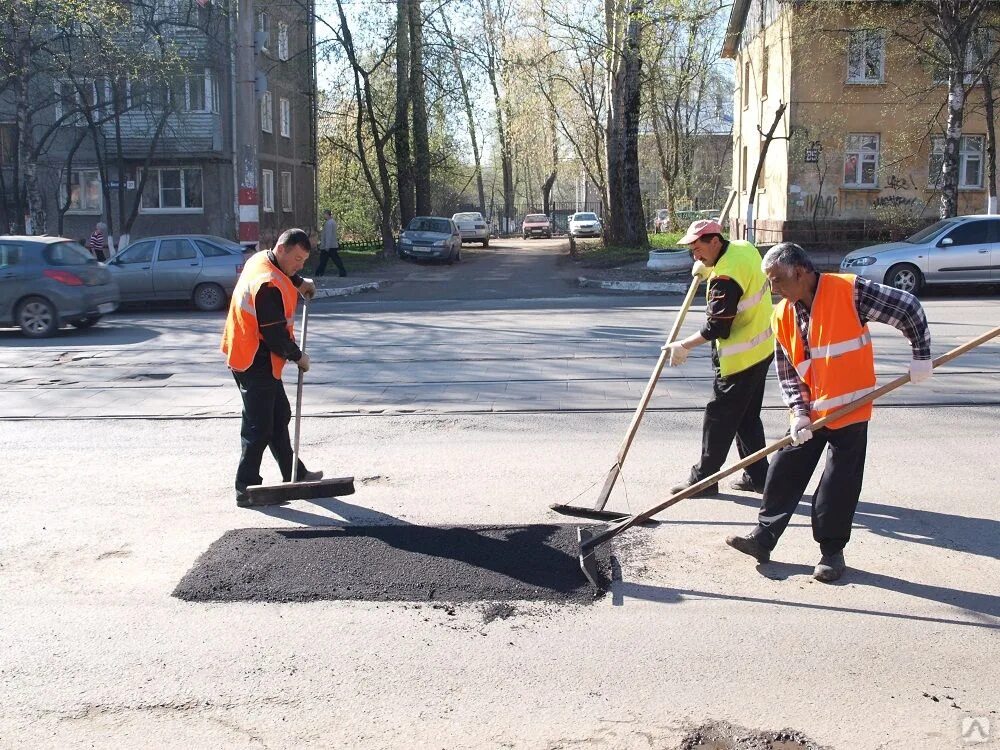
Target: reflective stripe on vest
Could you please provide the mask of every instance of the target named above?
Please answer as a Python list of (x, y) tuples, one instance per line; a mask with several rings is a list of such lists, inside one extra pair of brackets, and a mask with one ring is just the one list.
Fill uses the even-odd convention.
[(771, 357), (773, 353), (771, 318), (772, 309), (769, 283), (760, 266), (761, 256), (756, 247), (747, 241), (732, 240), (712, 271), (710, 282), (720, 276), (726, 276), (736, 282), (743, 291), (728, 337), (715, 340), (719, 356), (719, 368), (721, 376), (728, 376), (745, 370)]
[[(872, 392), (876, 387), (873, 352), (870, 333), (859, 317), (854, 298), (855, 276), (848, 274), (824, 274), (820, 276), (810, 312), (808, 332), (808, 357), (794, 306), (783, 299), (776, 308), (773, 320), (777, 340), (809, 393), (811, 417), (814, 421)], [(871, 419), (872, 405), (868, 404), (827, 425), (831, 430)]]
[[(820, 358), (830, 358), (842, 355), (861, 348), (872, 342), (870, 332), (866, 329), (860, 337), (843, 342), (818, 347), (810, 352), (811, 357)], [(810, 358), (797, 365), (795, 369), (799, 373), (800, 377), (804, 379), (813, 359)]]

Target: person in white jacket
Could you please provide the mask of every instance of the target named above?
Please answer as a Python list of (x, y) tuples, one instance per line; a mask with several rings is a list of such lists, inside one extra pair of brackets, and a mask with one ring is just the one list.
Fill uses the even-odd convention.
[(320, 243), (320, 262), (316, 272), (316, 276), (323, 276), (328, 262), (331, 259), (338, 269), (340, 278), (347, 276), (345, 267), (339, 255), (339, 243), (336, 222), (330, 209), (324, 210), (325, 222), (321, 232)]

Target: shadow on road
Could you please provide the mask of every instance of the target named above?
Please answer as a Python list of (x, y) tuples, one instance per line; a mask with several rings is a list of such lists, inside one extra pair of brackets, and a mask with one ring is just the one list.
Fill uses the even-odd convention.
[(0, 346), (15, 348), (31, 349), (58, 348), (63, 349), (67, 346), (74, 348), (103, 347), (125, 345), (141, 343), (155, 339), (163, 332), (138, 325), (132, 325), (122, 322), (102, 322), (91, 328), (82, 330), (69, 327), (61, 329), (51, 337), (34, 339), (24, 336), (18, 329), (0, 329)]

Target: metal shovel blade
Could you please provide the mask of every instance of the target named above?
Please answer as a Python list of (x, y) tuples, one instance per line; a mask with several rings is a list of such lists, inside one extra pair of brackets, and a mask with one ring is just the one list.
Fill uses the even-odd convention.
[(550, 509), (561, 514), (599, 520), (616, 521), (628, 517), (631, 513), (598, 509), (590, 507), (576, 506), (572, 505), (555, 503), (550, 505)]
[(594, 536), (592, 531), (580, 526), (577, 530), (578, 541), (580, 546), (579, 558), (579, 562), (582, 572), (591, 584), (598, 592), (603, 591), (603, 586), (600, 581), (601, 577), (597, 569), (595, 553), (593, 547), (587, 547), (587, 542)]
[(275, 505), (294, 500), (304, 500), (321, 498), (336, 497), (355, 494), (354, 477), (324, 479), (317, 481), (289, 482), (273, 485), (255, 485), (247, 488), (247, 493), (251, 505)]

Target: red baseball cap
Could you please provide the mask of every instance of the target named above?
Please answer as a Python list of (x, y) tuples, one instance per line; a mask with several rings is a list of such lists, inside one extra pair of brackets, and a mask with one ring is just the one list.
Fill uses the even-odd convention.
[(704, 219), (692, 222), (684, 236), (678, 242), (678, 244), (685, 245), (693, 243), (698, 238), (708, 234), (722, 234), (723, 230), (721, 225), (718, 221), (709, 219)]

